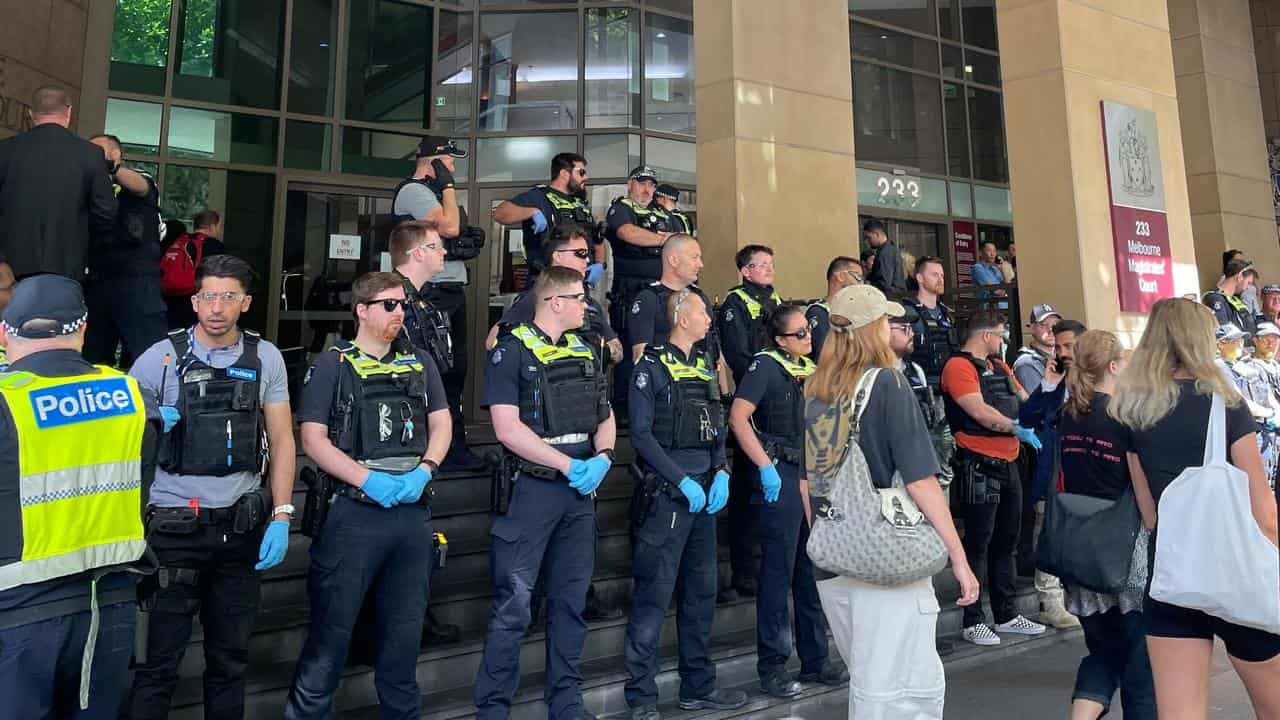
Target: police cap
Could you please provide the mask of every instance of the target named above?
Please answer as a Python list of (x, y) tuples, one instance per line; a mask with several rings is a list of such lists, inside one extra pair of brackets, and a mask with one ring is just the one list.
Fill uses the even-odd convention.
[(646, 165), (642, 166), (638, 166), (632, 169), (628, 176), (628, 180), (650, 180), (656, 183), (658, 178), (657, 173), (650, 167)]
[(422, 138), (418, 146), (417, 157), (420, 158), (447, 155), (457, 158), (465, 158), (468, 154), (466, 150), (457, 147), (452, 140), (444, 136), (429, 135)]
[(8, 334), (29, 339), (44, 339), (73, 334), (83, 326), (87, 318), (87, 312), (80, 284), (64, 276), (53, 274), (40, 274), (23, 279), (13, 287), (11, 303), (4, 309), (2, 320)]
[(1249, 335), (1233, 324), (1224, 324), (1219, 326), (1215, 332), (1215, 338), (1217, 342), (1230, 342), (1247, 338)]
[(907, 324), (915, 324), (919, 319), (919, 313), (913, 306), (909, 305), (903, 304), (903, 314), (890, 317), (890, 323)]
[(664, 183), (656, 186), (655, 195), (665, 197), (673, 201), (679, 202), (679, 190), (671, 184)]
[(1262, 295), (1276, 294), (1280, 294), (1280, 285), (1276, 284), (1269, 284), (1262, 287), (1260, 291)]

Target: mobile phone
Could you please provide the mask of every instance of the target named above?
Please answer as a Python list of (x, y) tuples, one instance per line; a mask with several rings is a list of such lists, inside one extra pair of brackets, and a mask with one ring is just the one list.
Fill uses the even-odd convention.
[(1066, 368), (1062, 362), (1061, 358), (1056, 358), (1056, 357), (1052, 360), (1054, 371), (1055, 373), (1060, 375), (1066, 373)]

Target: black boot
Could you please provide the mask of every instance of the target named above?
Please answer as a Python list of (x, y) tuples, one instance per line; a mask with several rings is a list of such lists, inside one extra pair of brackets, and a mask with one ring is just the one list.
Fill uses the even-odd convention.
[(489, 462), (478, 456), (471, 451), (466, 443), (465, 431), (462, 423), (455, 423), (450, 448), (441, 466), (441, 471), (454, 472), (473, 472), (484, 471), (489, 468)]
[(460, 626), (438, 622), (433, 611), (428, 610), (426, 614), (423, 627), (422, 642), (424, 646), (451, 644), (457, 642), (460, 636)]
[(610, 606), (601, 601), (594, 591), (594, 585), (589, 588), (584, 614), (584, 620), (588, 622), (597, 622), (617, 620), (623, 617), (622, 609)]

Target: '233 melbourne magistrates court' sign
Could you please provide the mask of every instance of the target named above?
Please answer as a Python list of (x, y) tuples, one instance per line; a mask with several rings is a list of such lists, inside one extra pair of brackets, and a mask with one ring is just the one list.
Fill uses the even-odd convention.
[(1120, 310), (1128, 312), (1147, 312), (1156, 301), (1173, 295), (1174, 282), (1156, 116), (1153, 112), (1103, 100), (1101, 106), (1108, 176)]

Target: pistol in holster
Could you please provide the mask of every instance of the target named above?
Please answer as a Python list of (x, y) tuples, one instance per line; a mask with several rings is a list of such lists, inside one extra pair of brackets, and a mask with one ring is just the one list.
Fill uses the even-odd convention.
[(998, 504), (1000, 500), (1001, 484), (1005, 479), (1000, 475), (1007, 476), (1007, 472), (997, 473), (999, 461), (994, 459), (987, 459), (969, 452), (965, 452), (958, 455), (966, 502), (971, 505)]
[(507, 515), (514, 490), (515, 479), (519, 469), (519, 460), (513, 453), (503, 452), (499, 460), (495, 465), (492, 477), (491, 499), (492, 511), (498, 515)]
[(304, 467), (298, 476), (307, 487), (301, 525), (301, 530), (304, 535), (311, 538), (318, 538), (326, 521), (335, 493), (335, 481), (331, 476), (316, 468)]
[(631, 526), (633, 530), (640, 527), (648, 516), (652, 513), (659, 494), (662, 490), (663, 481), (656, 472), (642, 468), (638, 463), (633, 463), (628, 467), (633, 479), (635, 488), (633, 492), (630, 507), (630, 514)]

